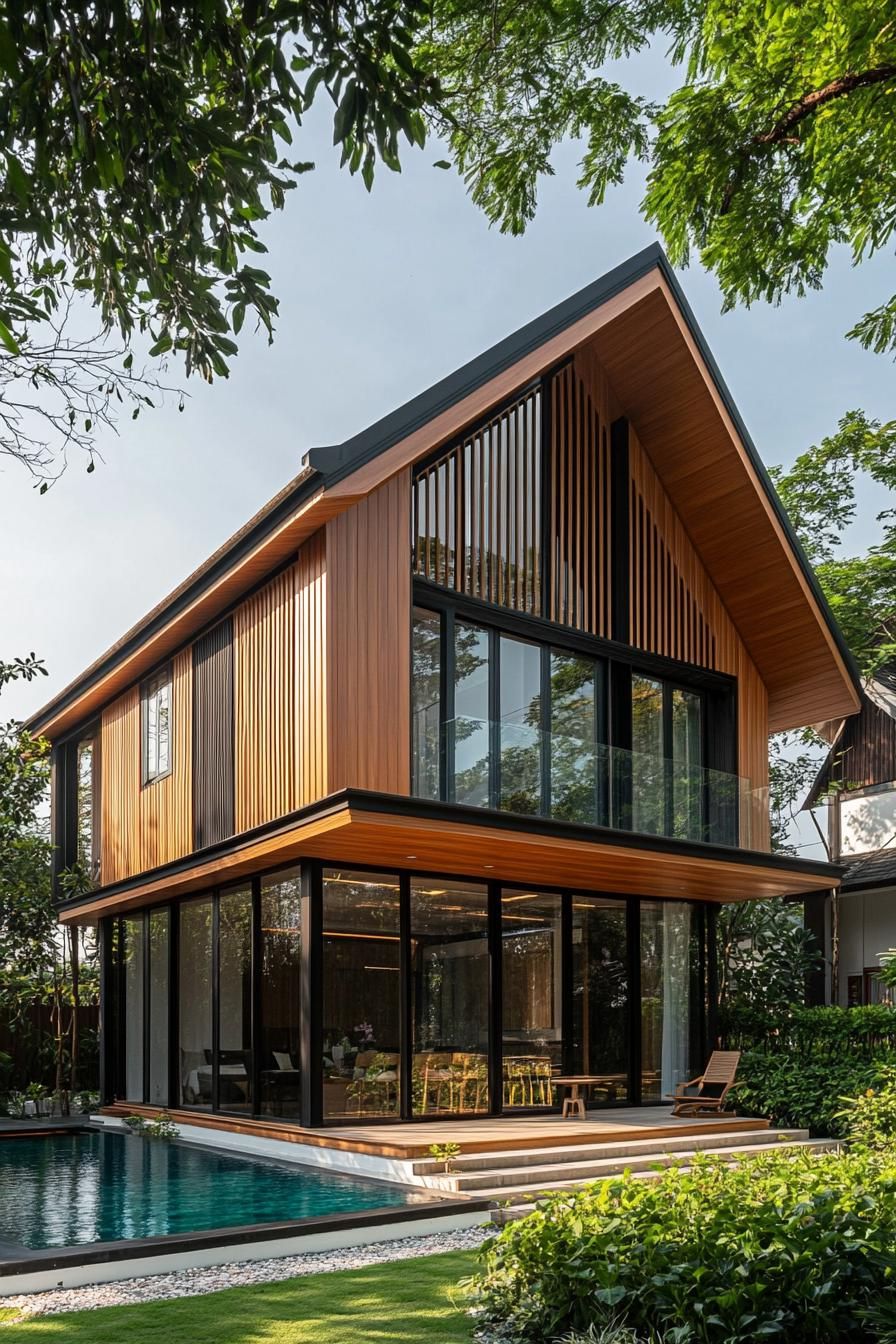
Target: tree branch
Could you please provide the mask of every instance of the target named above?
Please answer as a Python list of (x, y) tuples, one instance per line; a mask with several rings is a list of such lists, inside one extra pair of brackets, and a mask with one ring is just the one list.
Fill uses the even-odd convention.
[(751, 143), (758, 146), (773, 144), (792, 140), (791, 133), (794, 127), (808, 117), (815, 114), (819, 108), (836, 99), (847, 95), (858, 89), (881, 83), (896, 76), (896, 65), (888, 64), (860, 72), (844, 74), (821, 88), (807, 94), (794, 103), (779, 121), (767, 131), (756, 134)]

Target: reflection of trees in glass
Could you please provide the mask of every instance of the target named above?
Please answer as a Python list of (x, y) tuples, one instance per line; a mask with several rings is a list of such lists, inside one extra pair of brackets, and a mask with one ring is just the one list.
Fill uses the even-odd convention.
[(440, 618), (437, 613), (415, 608), (412, 643), (412, 725), (413, 735), (412, 750), (413, 776), (412, 791), (415, 796), (440, 799), (440, 733), (441, 661)]
[(489, 638), (486, 631), (461, 621), (455, 621), (455, 718), (451, 728), (453, 734), (454, 788), (455, 802), (486, 806), (490, 803), (489, 777)]
[(92, 886), (99, 876), (99, 858), (95, 827), (96, 789), (96, 775), (98, 744), (95, 737), (91, 735), (80, 740), (77, 747), (76, 769), (77, 773), (77, 858), (81, 869)]
[(620, 1075), (612, 1100), (619, 1100), (623, 1094), (628, 1066), (628, 996), (626, 908), (624, 904), (611, 905), (577, 894), (573, 898), (573, 991), (574, 1055), (576, 1066), (598, 1074)]
[(597, 666), (592, 660), (552, 649), (550, 686), (551, 736), (551, 812), (553, 816), (576, 821), (596, 821), (596, 688)]
[(499, 805), (502, 809), (521, 814), (534, 814), (541, 811), (541, 744), (542, 738), (541, 679), (541, 648), (537, 645), (502, 635), (500, 642), (500, 790)]

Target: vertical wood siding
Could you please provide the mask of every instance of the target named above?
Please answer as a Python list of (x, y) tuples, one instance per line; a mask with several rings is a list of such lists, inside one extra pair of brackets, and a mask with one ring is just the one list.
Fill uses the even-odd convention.
[(410, 549), (411, 471), (405, 469), (327, 525), (327, 625), (329, 637), (327, 666), (330, 792), (349, 786), (408, 794), (410, 781), (410, 659), (411, 567)]
[[(738, 773), (749, 780), (754, 790), (766, 789), (768, 782), (768, 694), (761, 678), (647, 456), (633, 431), (630, 436), (631, 503), (630, 590), (631, 645), (737, 677), (738, 684)], [(769, 830), (764, 798), (744, 799), (741, 821), (742, 843), (753, 848), (768, 848)]]
[(325, 677), (326, 649), (324, 622), (326, 575), (324, 536), (321, 531), (302, 547), (296, 562), (238, 607), (234, 613), (235, 820), (237, 833), (274, 819), (327, 794)]
[(225, 840), (234, 833), (233, 665), (232, 622), (227, 618), (201, 637), (193, 646), (193, 785), (194, 841), (196, 849)]
[(172, 665), (171, 730), (171, 773), (143, 787), (141, 761), (141, 711), (139, 687), (133, 687), (104, 710), (101, 723), (102, 817), (100, 882), (106, 885), (186, 855), (192, 851), (192, 652), (188, 648), (175, 656)]
[(606, 637), (610, 635), (611, 551), (612, 532), (609, 448), (609, 410), (603, 382), (579, 359), (560, 370), (551, 382), (551, 437), (550, 502), (552, 543), (550, 596), (548, 618), (587, 633)]

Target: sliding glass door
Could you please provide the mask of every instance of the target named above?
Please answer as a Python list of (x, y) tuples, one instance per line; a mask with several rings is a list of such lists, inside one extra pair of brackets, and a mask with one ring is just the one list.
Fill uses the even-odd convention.
[(504, 889), (501, 894), (502, 1074), (502, 1108), (546, 1109), (553, 1105), (552, 1072), (563, 1068), (563, 897), (558, 894)]

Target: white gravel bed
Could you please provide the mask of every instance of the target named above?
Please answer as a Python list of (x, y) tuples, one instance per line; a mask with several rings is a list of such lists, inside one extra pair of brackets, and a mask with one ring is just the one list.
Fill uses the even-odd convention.
[(204, 1295), (228, 1288), (268, 1283), (314, 1273), (358, 1268), (375, 1264), (451, 1251), (475, 1249), (497, 1228), (482, 1227), (381, 1242), (369, 1245), (265, 1260), (186, 1269), (173, 1272), (69, 1289), (0, 1298), (0, 1308), (19, 1309), (16, 1318), (0, 1324), (12, 1325), (26, 1318), (72, 1311)]

